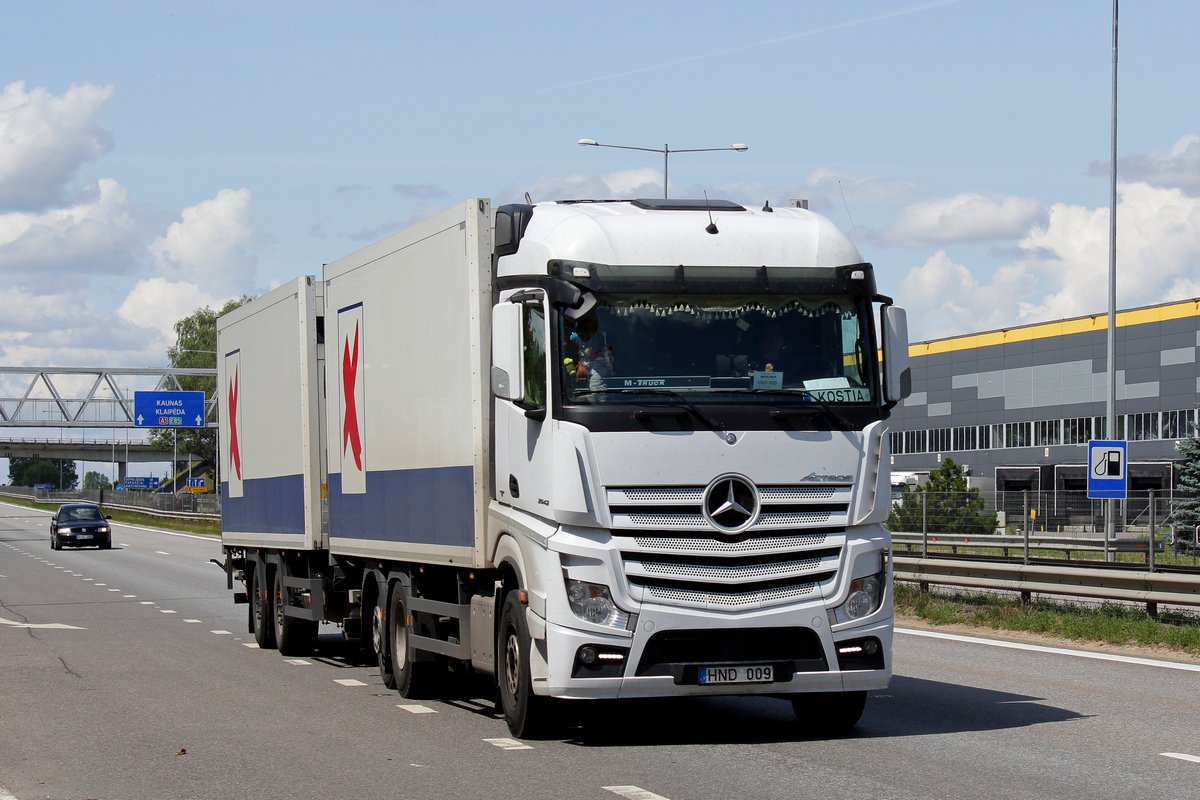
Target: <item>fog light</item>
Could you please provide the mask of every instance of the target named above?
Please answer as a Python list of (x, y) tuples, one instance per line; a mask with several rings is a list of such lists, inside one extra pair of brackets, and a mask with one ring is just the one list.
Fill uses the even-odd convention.
[(598, 653), (594, 647), (586, 646), (579, 650), (579, 659), (582, 664), (589, 665), (594, 664), (598, 657)]

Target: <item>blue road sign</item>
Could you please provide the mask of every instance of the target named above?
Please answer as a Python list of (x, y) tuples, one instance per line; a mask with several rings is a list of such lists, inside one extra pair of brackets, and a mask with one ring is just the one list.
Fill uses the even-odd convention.
[(126, 477), (124, 481), (123, 485), (126, 490), (150, 490), (157, 489), (160, 483), (160, 479), (156, 477), (151, 477), (141, 476), (139, 477)]
[(204, 393), (200, 391), (157, 391), (149, 392), (137, 391), (134, 400), (134, 421), (136, 426), (147, 427), (205, 427), (204, 406)]
[(1123, 441), (1093, 440), (1088, 442), (1088, 480), (1087, 495), (1089, 499), (1127, 499), (1127, 442)]

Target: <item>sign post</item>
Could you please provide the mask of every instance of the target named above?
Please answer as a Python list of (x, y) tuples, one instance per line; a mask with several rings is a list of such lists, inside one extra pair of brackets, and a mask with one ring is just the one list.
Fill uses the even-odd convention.
[[(1127, 442), (1111, 440), (1091, 440), (1088, 444), (1088, 477), (1087, 490), (1089, 499), (1120, 500), (1127, 500)], [(1105, 561), (1109, 559), (1110, 533), (1114, 526), (1106, 523), (1105, 534)]]

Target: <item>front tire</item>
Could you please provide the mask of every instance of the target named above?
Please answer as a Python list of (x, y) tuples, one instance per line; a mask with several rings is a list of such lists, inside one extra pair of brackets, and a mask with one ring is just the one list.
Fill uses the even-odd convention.
[(262, 569), (255, 569), (252, 574), (250, 590), (251, 612), (251, 625), (255, 640), (261, 649), (273, 649), (275, 645), (274, 626), (272, 622), (272, 610), (271, 593), (263, 581)]
[(51, 549), (56, 551), (61, 549), (61, 544), (57, 533), (53, 532), (51, 534)]
[(275, 570), (272, 596), (274, 612), (272, 616), (275, 640), (280, 653), (288, 656), (309, 654), (315, 649), (318, 629), (317, 621), (287, 616), (284, 611), (289, 604), (283, 583), (282, 568)]
[(799, 723), (806, 729), (826, 734), (843, 734), (849, 732), (858, 723), (864, 710), (867, 695), (866, 691), (815, 693), (793, 695), (791, 699), (793, 709)]
[(525, 616), (526, 610), (514, 591), (506, 595), (502, 608), (496, 649), (500, 704), (510, 731), (515, 738), (543, 738), (553, 730), (551, 699), (534, 695), (530, 667), (530, 650), (532, 642)]

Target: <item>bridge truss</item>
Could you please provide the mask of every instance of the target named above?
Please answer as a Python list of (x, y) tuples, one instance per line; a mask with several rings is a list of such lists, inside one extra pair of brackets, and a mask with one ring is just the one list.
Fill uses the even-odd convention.
[(139, 391), (177, 391), (182, 389), (179, 377), (208, 377), (213, 379), (214, 390), (204, 392), (206, 427), (216, 427), (216, 369), (158, 368), (137, 368), (121, 369), (78, 367), (0, 367), (0, 427), (105, 428), (137, 427), (134, 420), (134, 392)]

